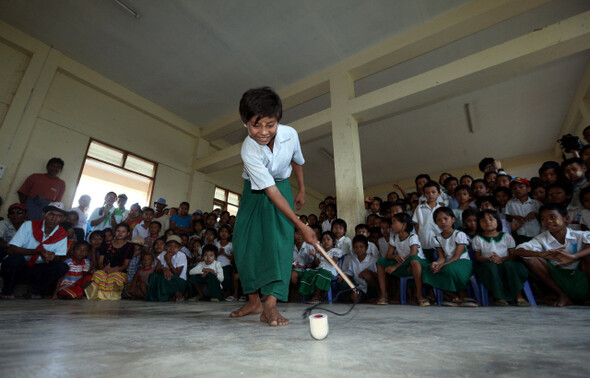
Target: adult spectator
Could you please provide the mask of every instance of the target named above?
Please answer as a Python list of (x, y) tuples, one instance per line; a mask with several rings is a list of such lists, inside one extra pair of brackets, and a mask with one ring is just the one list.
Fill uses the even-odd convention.
[[(70, 209), (78, 214), (78, 222), (74, 225), (74, 229), (82, 230), (82, 234), (85, 236), (87, 232), (88, 216), (88, 209), (91, 201), (91, 197), (85, 194), (80, 197), (78, 201), (79, 206), (72, 209)], [(84, 236), (82, 239), (78, 238), (79, 241), (84, 240)]]
[(27, 220), (39, 220), (43, 218), (42, 209), (47, 206), (50, 202), (60, 202), (64, 193), (66, 185), (64, 181), (57, 177), (64, 167), (64, 162), (61, 158), (54, 157), (49, 160), (46, 166), (47, 173), (36, 173), (29, 176), (18, 190), (20, 202), (27, 206)]
[(154, 206), (156, 210), (153, 220), (160, 222), (162, 226), (160, 232), (161, 237), (169, 227), (170, 221), (170, 216), (164, 213), (164, 211), (167, 205), (165, 198), (160, 198), (154, 202)]
[(115, 209), (111, 218), (111, 227), (116, 230), (117, 225), (123, 222), (129, 215), (129, 211), (125, 207), (128, 197), (124, 194), (119, 194), (117, 197), (117, 208)]
[(67, 252), (67, 233), (59, 224), (65, 219), (66, 213), (63, 203), (53, 202), (43, 208), (43, 219), (24, 222), (9, 243), (8, 250), (8, 255), (2, 262), (0, 273), (4, 281), (4, 286), (2, 290), (2, 299), (14, 299), (14, 286), (16, 282), (23, 280), (31, 283), (30, 299), (40, 299), (42, 293), (52, 285), (56, 284), (58, 279), (68, 272), (69, 266), (63, 262), (63, 259), (56, 256), (65, 256)]
[(27, 210), (25, 205), (20, 203), (13, 203), (8, 209), (8, 219), (2, 220), (0, 222), (0, 262), (6, 256), (7, 252), (8, 244), (14, 236), (19, 228), (24, 223), (26, 216)]
[(95, 209), (92, 213), (89, 218), (90, 226), (92, 227), (92, 231), (101, 231), (107, 228), (111, 228), (111, 221), (114, 216), (114, 210), (115, 212), (114, 204), (117, 199), (117, 195), (113, 192), (108, 192), (105, 197), (103, 206)]

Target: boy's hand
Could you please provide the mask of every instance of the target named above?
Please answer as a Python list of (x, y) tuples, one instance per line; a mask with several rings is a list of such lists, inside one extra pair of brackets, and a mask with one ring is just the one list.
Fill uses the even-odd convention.
[(318, 242), (315, 231), (308, 226), (305, 226), (300, 229), (300, 233), (302, 234), (304, 241), (314, 246), (318, 243)]
[(405, 260), (406, 259), (402, 256), (398, 254), (395, 254), (394, 256), (394, 260), (395, 260), (399, 263), (403, 263)]
[(168, 268), (164, 268), (163, 270), (163, 274), (166, 279), (169, 280), (172, 278), (172, 273)]
[(303, 192), (299, 191), (294, 201), (295, 209), (298, 210), (299, 210), (305, 205), (306, 201), (306, 196), (305, 192)]
[(531, 221), (535, 219), (536, 219), (537, 214), (534, 212), (530, 212), (529, 215), (528, 213), (524, 219), (527, 221)]
[(554, 259), (557, 259), (556, 265), (566, 265), (576, 260), (575, 255), (562, 251), (557, 251), (556, 255), (555, 253)]
[(201, 274), (201, 275), (203, 278), (206, 277), (209, 272), (204, 269)]

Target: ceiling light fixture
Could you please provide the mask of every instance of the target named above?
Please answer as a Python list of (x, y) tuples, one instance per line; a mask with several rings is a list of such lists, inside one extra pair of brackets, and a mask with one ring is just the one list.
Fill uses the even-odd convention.
[(124, 2), (120, 0), (114, 0), (117, 4), (129, 13), (133, 15), (136, 19), (140, 19), (141, 17), (141, 15), (134, 9), (130, 6)]

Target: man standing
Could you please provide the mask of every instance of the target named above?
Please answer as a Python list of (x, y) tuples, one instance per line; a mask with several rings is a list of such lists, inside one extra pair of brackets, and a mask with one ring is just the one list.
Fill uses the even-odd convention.
[(2, 290), (2, 299), (14, 299), (14, 285), (22, 279), (31, 283), (30, 299), (40, 299), (42, 292), (68, 272), (69, 267), (56, 256), (65, 256), (67, 252), (67, 235), (65, 230), (58, 225), (65, 219), (66, 213), (64, 205), (59, 202), (53, 202), (43, 208), (43, 220), (29, 221), (23, 223), (9, 243), (8, 250), (8, 256), (1, 262), (0, 273), (4, 281), (4, 286)]
[(160, 222), (162, 226), (160, 232), (162, 236), (169, 227), (170, 221), (170, 216), (165, 214), (164, 211), (167, 205), (165, 198), (160, 198), (154, 202), (154, 206), (156, 211), (153, 220)]
[(60, 202), (64, 193), (66, 185), (64, 181), (57, 177), (59, 173), (63, 170), (64, 162), (62, 159), (54, 157), (48, 161), (46, 166), (47, 174), (36, 173), (29, 176), (18, 190), (20, 202), (26, 205), (28, 211), (27, 220), (39, 220), (43, 218), (42, 209), (51, 202)]

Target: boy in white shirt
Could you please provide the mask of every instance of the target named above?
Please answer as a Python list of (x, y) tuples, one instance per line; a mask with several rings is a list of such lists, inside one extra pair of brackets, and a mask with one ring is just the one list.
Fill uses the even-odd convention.
[(336, 237), (336, 245), (335, 247), (341, 250), (343, 256), (349, 256), (352, 252), (352, 242), (350, 238), (346, 236), (347, 228), (347, 223), (343, 219), (337, 218), (332, 223), (331, 230)]
[[(357, 235), (361, 235), (365, 236), (369, 241), (370, 233), (368, 225), (364, 224), (358, 224), (355, 228), (355, 234)], [(368, 241), (368, 245), (367, 254), (368, 254), (377, 258), (379, 257), (379, 250), (375, 244), (374, 242)]]
[(542, 205), (540, 202), (529, 197), (529, 193), (531, 189), (529, 181), (523, 178), (515, 177), (510, 184), (510, 188), (514, 197), (507, 202), (505, 211), (507, 220), (512, 222), (512, 230), (517, 245), (526, 242), (530, 240), (541, 232), (541, 227), (537, 218), (538, 211)]
[(412, 220), (415, 224), (415, 230), (418, 235), (426, 259), (431, 262), (434, 261), (434, 256), (435, 248), (432, 241), (434, 236), (440, 232), (440, 230), (436, 224), (433, 217), (434, 211), (441, 207), (437, 200), (440, 194), (440, 187), (435, 181), (428, 181), (423, 187), (424, 195), (426, 199), (426, 203), (422, 203), (417, 206), (413, 215)]
[(322, 222), (322, 232), (331, 231), (331, 227), (332, 223), (336, 218), (337, 214), (337, 211), (336, 204), (331, 203), (326, 205), (326, 211), (325, 211), (327, 218), (326, 220)]
[(203, 247), (203, 260), (197, 266), (190, 270), (188, 281), (195, 287), (198, 292), (195, 301), (202, 299), (206, 295), (202, 287), (207, 286), (207, 293), (213, 303), (224, 299), (223, 298), (221, 287), (221, 283), (224, 279), (224, 274), (220, 262), (215, 260), (218, 250), (215, 245), (208, 244)]
[(391, 222), (392, 224), (391, 218), (382, 218), (380, 227), (381, 231), (381, 237), (378, 241), (379, 257), (385, 257), (389, 248), (390, 241), (392, 237)]
[(297, 297), (297, 292), (300, 276), (308, 269), (313, 268), (314, 264), (314, 256), (310, 253), (311, 249), (315, 251), (314, 247), (304, 241), (300, 232), (296, 229), (294, 238), (293, 263), (291, 277), (290, 298), (293, 299)]
[[(370, 287), (376, 293), (379, 286), (377, 279), (377, 268), (376, 266), (377, 256), (368, 255), (368, 247), (369, 243), (367, 238), (363, 235), (356, 235), (353, 239), (353, 253), (347, 258), (343, 269), (346, 274), (353, 279), (357, 285), (356, 287), (360, 292), (362, 296), (366, 296)], [(343, 280), (340, 276), (337, 282), (341, 284), (341, 289), (349, 289), (348, 285)], [(357, 291), (353, 290), (350, 297), (353, 302), (357, 302)]]
[(558, 298), (554, 305), (560, 307), (573, 304), (573, 301), (588, 300), (590, 275), (590, 232), (573, 230), (567, 228), (567, 209), (559, 204), (550, 204), (541, 207), (539, 212), (542, 224), (547, 230), (537, 236), (528, 242), (516, 246), (514, 254), (523, 257), (525, 263), (532, 274), (544, 283), (553, 291), (558, 294)]
[(181, 246), (181, 238), (175, 234), (166, 239), (166, 250), (160, 253), (157, 257), (157, 265), (154, 271), (150, 276), (147, 291), (146, 300), (151, 301), (167, 301), (170, 296), (174, 295), (177, 301), (184, 301), (184, 293), (186, 289), (186, 274), (188, 263), (185, 253), (179, 253)]

